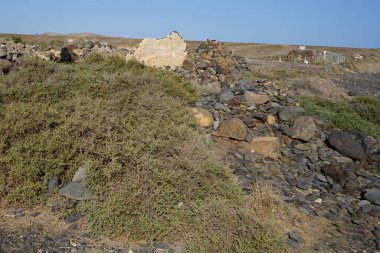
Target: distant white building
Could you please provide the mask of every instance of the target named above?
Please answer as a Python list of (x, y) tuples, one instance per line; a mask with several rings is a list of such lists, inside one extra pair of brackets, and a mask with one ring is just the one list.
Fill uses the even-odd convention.
[(306, 50), (306, 46), (299, 46), (299, 50), (303, 51)]

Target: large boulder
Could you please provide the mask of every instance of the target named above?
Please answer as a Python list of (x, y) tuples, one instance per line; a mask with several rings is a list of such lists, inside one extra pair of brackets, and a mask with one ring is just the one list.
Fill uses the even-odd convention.
[(333, 130), (330, 135), (328, 139), (328, 141), (332, 147), (342, 154), (349, 157), (353, 159), (359, 160), (363, 158), (364, 158), (365, 154), (363, 147), (358, 142), (354, 141), (348, 133), (338, 130)]
[(199, 125), (203, 127), (211, 127), (214, 121), (213, 115), (207, 110), (203, 108), (199, 107), (191, 108), (191, 109), (195, 114), (195, 118)]
[(278, 137), (273, 137), (267, 136), (265, 137), (254, 137), (252, 141), (249, 143), (242, 143), (238, 145), (238, 148), (241, 152), (246, 153), (257, 153), (262, 155), (266, 157), (269, 157), (274, 159), (278, 159), (280, 150), (280, 143)]
[(131, 59), (135, 59), (144, 63), (149, 66), (164, 67), (168, 66), (174, 69), (176, 66), (181, 66), (185, 59), (187, 54), (186, 51), (186, 44), (182, 37), (176, 32), (172, 32), (171, 34), (162, 39), (148, 38), (144, 39), (139, 45), (134, 53), (126, 56), (127, 60)]
[(247, 130), (246, 126), (243, 121), (237, 118), (233, 118), (222, 122), (220, 126), (218, 134), (219, 134), (219, 136), (228, 138), (242, 141), (246, 139), (247, 135)]
[(291, 130), (292, 134), (292, 137), (298, 139), (305, 141), (310, 141), (311, 139), (315, 134), (317, 130), (317, 127), (314, 122), (313, 118), (306, 116), (300, 116), (295, 119), (292, 124)]

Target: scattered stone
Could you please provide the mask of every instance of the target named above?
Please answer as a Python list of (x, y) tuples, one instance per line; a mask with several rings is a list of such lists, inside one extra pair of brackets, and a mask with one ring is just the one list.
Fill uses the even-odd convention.
[(313, 118), (306, 116), (302, 116), (298, 117), (293, 121), (291, 129), (293, 138), (301, 139), (302, 140), (306, 141), (310, 141), (311, 139), (315, 134), (317, 130), (317, 127), (314, 122)]
[(234, 98), (234, 96), (233, 92), (229, 89), (226, 89), (222, 91), (218, 96), (220, 101), (223, 102), (227, 102), (232, 99)]
[(67, 230), (74, 230), (78, 229), (78, 223), (71, 223), (67, 228)]
[(303, 115), (305, 111), (303, 107), (293, 106), (291, 106), (281, 107), (278, 113), (279, 118), (283, 121), (292, 121), (297, 117)]
[(67, 215), (64, 219), (64, 221), (68, 224), (74, 223), (78, 221), (82, 218), (83, 215), (80, 213), (76, 213), (72, 214), (68, 216)]
[(355, 164), (351, 164), (347, 165), (343, 164), (332, 163), (322, 168), (322, 172), (323, 172), (325, 176), (327, 176), (331, 178), (338, 184), (344, 188), (348, 191), (352, 192), (360, 190), (359, 189), (359, 185), (357, 179), (356, 172), (357, 168)]
[(51, 178), (48, 182), (48, 194), (51, 195), (54, 193), (55, 189), (57, 189), (59, 185), (59, 181), (58, 177), (54, 176), (56, 177)]
[(240, 151), (244, 153), (257, 153), (262, 155), (266, 157), (269, 157), (274, 159), (278, 159), (279, 155), (280, 147), (280, 143), (278, 138), (276, 137), (272, 137), (266, 136), (268, 137), (254, 137), (252, 141), (249, 143), (243, 143), (238, 146)]
[(247, 106), (259, 105), (267, 103), (270, 99), (269, 96), (261, 94), (258, 94), (253, 92), (245, 91), (244, 94)]
[(305, 178), (303, 179), (298, 181), (296, 185), (296, 187), (301, 189), (303, 190), (307, 190), (311, 188), (312, 186), (312, 179), (310, 178)]
[(215, 106), (215, 110), (221, 110), (225, 112), (229, 112), (230, 111), (228, 107), (220, 103), (216, 103)]
[(363, 158), (365, 154), (362, 146), (351, 138), (350, 134), (337, 130), (333, 130), (330, 135), (328, 139), (329, 142), (332, 147), (342, 154), (347, 156), (353, 159), (359, 160)]
[(199, 125), (207, 128), (212, 126), (214, 121), (213, 115), (207, 110), (203, 108), (199, 107), (195, 107), (197, 108), (191, 108), (191, 109), (195, 114), (195, 118)]
[(295, 240), (296, 241), (300, 243), (304, 243), (304, 239), (295, 232), (288, 232), (288, 235), (289, 239)]
[(233, 118), (222, 122), (220, 126), (218, 134), (219, 134), (219, 136), (237, 140), (244, 141), (246, 138), (248, 133), (247, 132), (246, 126), (243, 121), (237, 118)]
[(334, 160), (335, 162), (343, 164), (352, 163), (353, 161), (351, 158), (347, 157), (334, 156)]
[(37, 211), (35, 212), (30, 213), (30, 216), (35, 217), (36, 217), (41, 213)]
[(76, 172), (73, 177), (72, 180), (73, 182), (77, 182), (84, 181), (86, 177), (86, 168), (84, 167), (80, 167)]
[(91, 199), (93, 195), (91, 191), (84, 186), (82, 182), (70, 182), (59, 190), (59, 194), (66, 197), (70, 199), (79, 200), (87, 200)]
[(267, 116), (267, 123), (271, 125), (276, 123), (276, 120), (275, 116), (274, 116), (270, 114)]
[(215, 132), (219, 127), (220, 123), (220, 122), (221, 121), (218, 120), (214, 121), (212, 127)]
[(375, 206), (371, 205), (369, 211), (368, 209), (367, 214), (373, 217), (380, 218), (380, 206)]
[(59, 247), (69, 247), (70, 245), (70, 241), (68, 239), (64, 238), (58, 238), (54, 240), (54, 243)]
[(380, 206), (380, 191), (379, 189), (371, 188), (373, 189), (369, 189), (365, 190), (363, 197), (365, 199), (376, 205)]

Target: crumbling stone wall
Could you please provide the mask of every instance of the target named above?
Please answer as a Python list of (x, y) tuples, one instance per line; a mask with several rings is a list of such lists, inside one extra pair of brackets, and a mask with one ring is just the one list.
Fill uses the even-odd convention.
[(172, 32), (171, 34), (162, 39), (148, 38), (144, 39), (139, 45), (135, 52), (126, 56), (127, 60), (131, 59), (135, 59), (142, 62), (148, 66), (163, 67), (168, 66), (173, 69), (178, 66), (181, 66), (187, 54), (186, 51), (186, 44), (182, 37), (176, 32)]
[(72, 44), (64, 47), (59, 50), (53, 49), (41, 50), (35, 45), (30, 45), (19, 43), (10, 42), (6, 42), (0, 43), (0, 59), (5, 59), (9, 61), (14, 61), (18, 58), (27, 55), (40, 58), (45, 60), (60, 61), (67, 62), (85, 58), (88, 55), (94, 52), (99, 53), (105, 55), (118, 55), (124, 58), (127, 54), (131, 54), (129, 50), (104, 43), (88, 41), (84, 46)]

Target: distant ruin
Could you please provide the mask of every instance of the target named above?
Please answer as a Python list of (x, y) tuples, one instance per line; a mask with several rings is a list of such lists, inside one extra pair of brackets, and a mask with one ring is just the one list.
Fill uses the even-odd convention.
[(325, 62), (329, 63), (338, 64), (345, 63), (346, 59), (347, 58), (343, 55), (338, 53), (328, 51), (316, 50), (303, 50), (299, 49), (301, 50), (291, 50), (289, 53), (287, 57), (287, 61), (300, 62), (306, 62), (310, 63), (321, 62)]

